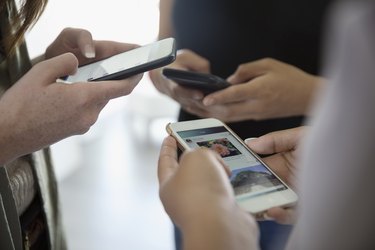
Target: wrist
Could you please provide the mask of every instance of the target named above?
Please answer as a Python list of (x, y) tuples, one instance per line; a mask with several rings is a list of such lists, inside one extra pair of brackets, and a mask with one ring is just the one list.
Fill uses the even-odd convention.
[(258, 240), (258, 229), (255, 221), (253, 217), (245, 212), (236, 205), (230, 205), (226, 204), (223, 206), (216, 206), (215, 208), (203, 209), (201, 214), (189, 218), (185, 224), (180, 226), (181, 228), (184, 240), (183, 242), (185, 250), (189, 249), (193, 249), (197, 250), (202, 249), (213, 249), (217, 250), (222, 249), (234, 249), (232, 250), (248, 248), (256, 249)]

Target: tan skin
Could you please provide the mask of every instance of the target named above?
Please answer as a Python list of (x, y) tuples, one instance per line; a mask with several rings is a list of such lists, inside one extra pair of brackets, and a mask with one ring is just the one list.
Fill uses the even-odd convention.
[[(97, 119), (100, 112), (109, 100), (130, 94), (140, 80), (142, 75), (123, 80), (89, 83), (84, 82), (71, 84), (66, 84), (55, 82), (60, 77), (71, 74), (77, 70), (78, 65), (98, 60), (135, 47), (135, 45), (108, 41), (93, 41), (90, 33), (85, 30), (68, 28), (64, 30), (56, 40), (51, 44), (42, 58), (48, 58), (38, 63), (7, 91), (0, 99), (0, 117), (6, 117), (6, 119), (0, 119), (0, 130), (5, 132), (0, 134), (0, 145), (1, 151), (0, 164), (5, 164), (19, 156), (38, 150), (70, 136), (87, 132)], [(87, 58), (85, 54), (91, 57)]]
[(164, 141), (161, 148), (158, 166), (158, 174), (160, 186), (160, 197), (166, 211), (173, 221), (178, 225), (182, 232), (184, 238), (183, 245), (183, 249), (187, 250), (191, 249), (198, 250), (217, 249), (215, 250), (226, 249), (257, 249), (258, 239), (258, 231), (255, 219), (240, 208), (236, 203), (234, 197), (233, 190), (228, 179), (228, 174), (221, 158), (217, 153), (207, 149), (201, 149), (185, 152), (181, 157), (179, 163), (177, 159), (177, 147), (176, 142), (172, 137), (168, 137)]
[[(260, 137), (249, 140), (246, 140), (247, 145), (255, 152), (259, 154), (272, 155), (264, 158), (263, 161), (288, 185), (296, 191), (297, 181), (298, 181), (296, 177), (298, 169), (298, 157), (300, 149), (300, 143), (308, 131), (308, 127), (306, 126), (296, 128), (273, 132)], [(294, 224), (297, 218), (296, 211), (294, 208), (287, 209), (277, 208), (273, 208), (267, 211), (266, 216), (267, 217), (276, 221), (282, 224)]]
[[(161, 69), (155, 70), (149, 73), (156, 88), (161, 92), (169, 96), (178, 102), (182, 108), (191, 113), (203, 117), (214, 117), (226, 122), (231, 122), (247, 120), (260, 120), (308, 114), (310, 104), (323, 81), (322, 78), (309, 74), (293, 66), (271, 58), (267, 58), (239, 65), (238, 68), (228, 80), (233, 86), (227, 89), (205, 96), (198, 91), (179, 86), (172, 81), (165, 79), (161, 74)], [(210, 73), (210, 64), (208, 60), (193, 52), (188, 50), (182, 50), (179, 53), (175, 62), (167, 67)], [(159, 38), (173, 36), (170, 17), (174, 0), (160, 0), (160, 23)]]
[[(257, 249), (258, 231), (254, 218), (238, 207), (235, 201), (233, 190), (228, 179), (228, 173), (221, 157), (213, 151), (202, 148), (185, 152), (178, 162), (176, 141), (171, 137), (167, 137), (164, 141), (161, 148), (158, 165), (158, 174), (160, 186), (160, 197), (166, 211), (171, 218), (182, 230), (184, 249)], [(250, 148), (260, 154), (273, 154), (263, 159), (287, 184), (294, 187), (296, 181), (295, 177), (297, 157), (299, 149), (299, 143), (307, 132), (307, 126), (270, 133), (258, 138), (246, 141)], [(267, 212), (268, 218), (284, 224), (293, 224), (297, 217), (295, 209), (270, 208)]]

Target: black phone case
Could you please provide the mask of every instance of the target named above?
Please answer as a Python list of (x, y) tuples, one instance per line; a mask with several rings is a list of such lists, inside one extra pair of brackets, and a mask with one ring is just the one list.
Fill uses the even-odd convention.
[(175, 60), (176, 56), (176, 52), (174, 49), (174, 52), (166, 57), (160, 59), (146, 64), (141, 65), (122, 71), (113, 74), (102, 76), (102, 77), (91, 80), (89, 81), (93, 81), (114, 80), (120, 80), (125, 79), (132, 76), (161, 67), (162, 67), (171, 63)]
[(190, 71), (180, 70), (169, 68), (163, 68), (162, 74), (167, 78), (172, 80), (178, 84), (185, 87), (197, 89), (203, 92), (204, 94), (208, 94), (216, 91), (224, 89), (230, 86), (228, 82), (221, 78), (217, 76), (210, 74), (203, 73)]

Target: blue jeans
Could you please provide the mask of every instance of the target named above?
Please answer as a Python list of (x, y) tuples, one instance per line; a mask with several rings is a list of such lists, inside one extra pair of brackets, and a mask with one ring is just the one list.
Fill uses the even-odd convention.
[[(259, 221), (258, 223), (260, 231), (260, 240), (259, 245), (262, 250), (277, 250), (284, 249), (293, 226), (279, 224), (272, 221)], [(175, 242), (176, 250), (182, 250), (182, 235), (179, 229), (174, 225), (174, 230)]]

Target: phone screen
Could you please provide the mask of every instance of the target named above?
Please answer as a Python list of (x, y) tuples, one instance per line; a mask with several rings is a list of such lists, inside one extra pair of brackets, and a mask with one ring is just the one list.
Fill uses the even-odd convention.
[[(100, 80), (107, 76), (115, 74), (122, 74), (118, 72), (124, 73), (133, 68), (138, 68), (142, 65), (157, 65), (156, 63), (161, 63), (161, 59), (172, 59), (174, 51), (174, 42), (172, 38), (162, 40), (140, 47), (118, 54), (103, 60), (79, 67), (75, 74), (67, 77), (64, 81), (70, 82), (91, 81)], [(165, 64), (171, 61), (165, 60)], [(145, 69), (150, 69), (150, 67), (145, 67)], [(138, 72), (142, 72), (139, 69)]]
[(232, 173), (230, 178), (237, 200), (246, 199), (287, 189), (288, 188), (243, 145), (223, 126), (219, 126), (217, 127), (213, 127), (182, 131), (178, 131), (177, 133), (190, 148), (206, 147), (219, 153), (225, 162), (229, 167)]

